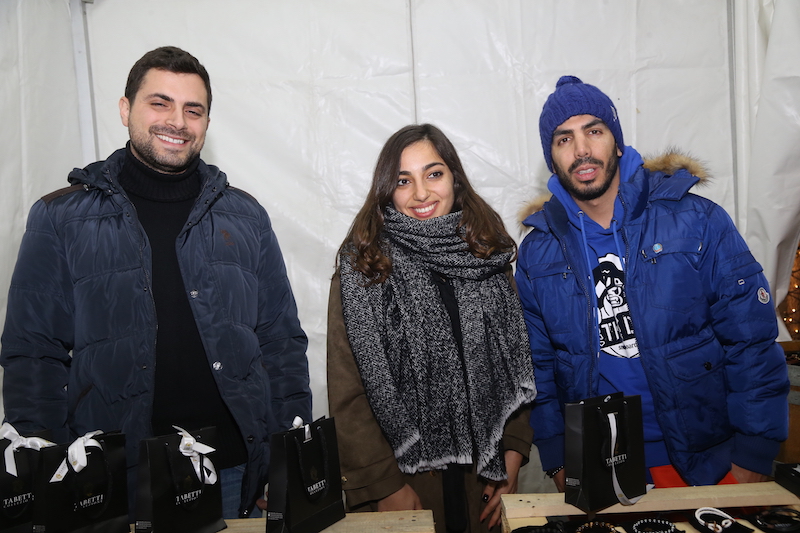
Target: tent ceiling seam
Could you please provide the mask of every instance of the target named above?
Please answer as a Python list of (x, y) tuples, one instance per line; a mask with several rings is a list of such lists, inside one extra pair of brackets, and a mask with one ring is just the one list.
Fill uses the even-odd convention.
[(413, 12), (412, 0), (407, 0), (408, 12), (408, 22), (409, 34), (410, 50), (412, 97), (414, 123), (419, 123), (418, 109), (417, 104), (417, 80), (416, 69), (415, 50), (414, 35)]
[(78, 101), (79, 127), (81, 139), (82, 155), (85, 165), (99, 159), (99, 153), (97, 127), (95, 118), (94, 99), (88, 35), (84, 5), (85, 0), (70, 0), (70, 6), (72, 33), (73, 53)]
[(740, 226), (739, 186), (738, 188), (739, 176), (739, 140), (736, 111), (737, 107), (736, 98), (736, 45), (735, 14), (735, 5), (733, 0), (727, 0), (728, 65), (729, 70), (728, 75), (729, 103), (731, 126), (731, 158), (733, 178), (733, 193), (734, 211), (733, 218), (737, 226)]

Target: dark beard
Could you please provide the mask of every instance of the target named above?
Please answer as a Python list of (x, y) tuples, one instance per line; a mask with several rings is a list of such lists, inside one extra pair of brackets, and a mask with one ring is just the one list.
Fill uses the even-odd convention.
[(588, 164), (600, 165), (602, 169), (605, 166), (603, 162), (597, 159), (591, 158), (582, 158), (575, 161), (570, 167), (569, 172), (565, 172), (553, 161), (553, 165), (560, 184), (576, 201), (589, 201), (594, 200), (600, 197), (608, 191), (611, 185), (618, 168), (618, 156), (615, 148), (610, 156), (603, 180), (599, 183), (586, 187), (578, 187), (570, 178), (570, 174), (581, 165)]
[[(162, 155), (157, 152), (151, 143), (147, 142), (149, 138), (143, 136), (139, 138), (129, 127), (130, 137), (130, 143), (135, 155), (146, 165), (151, 168), (160, 172), (171, 174), (177, 174), (183, 171), (191, 165), (195, 158), (199, 155), (199, 151), (194, 151), (187, 153), (185, 157), (181, 156)], [(176, 135), (175, 132), (161, 130), (152, 132), (170, 135)]]

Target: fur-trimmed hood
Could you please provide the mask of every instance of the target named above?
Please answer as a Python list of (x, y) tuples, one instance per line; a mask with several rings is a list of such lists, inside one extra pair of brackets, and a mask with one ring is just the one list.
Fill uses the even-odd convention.
[[(652, 172), (662, 172), (667, 175), (671, 175), (682, 169), (699, 178), (699, 185), (705, 184), (712, 179), (704, 163), (690, 154), (681, 151), (675, 148), (668, 148), (662, 155), (644, 157), (644, 167)], [(518, 221), (523, 232), (527, 229), (522, 223), (526, 218), (536, 212), (541, 210), (546, 202), (552, 197), (551, 193), (539, 195), (525, 203), (518, 213)]]

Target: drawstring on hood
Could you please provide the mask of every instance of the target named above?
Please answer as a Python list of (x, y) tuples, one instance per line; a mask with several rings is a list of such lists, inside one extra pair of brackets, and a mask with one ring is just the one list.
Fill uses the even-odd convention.
[[(561, 184), (557, 175), (553, 173), (548, 182), (548, 187), (552, 194), (562, 203), (573, 226), (580, 229), (584, 245), (584, 256), (587, 261), (595, 255), (589, 253), (588, 244), (586, 235), (588, 224), (590, 233), (599, 233), (607, 230), (586, 216), (569, 193)], [(642, 158), (636, 150), (631, 147), (625, 147), (623, 154), (619, 159), (619, 165), (620, 183), (625, 183), (629, 181), (636, 171), (643, 163)], [(618, 195), (615, 200), (614, 215), (610, 229), (613, 234), (619, 256), (623, 262), (624, 268), (624, 256), (619, 239), (618, 221), (624, 220), (625, 209)], [(593, 270), (590, 266), (589, 273)]]
[[(597, 259), (597, 255), (592, 249), (589, 243), (590, 235), (605, 235), (612, 234), (618, 256), (623, 270), (625, 266), (625, 253), (621, 241), (618, 220), (624, 220), (625, 208), (618, 195), (615, 200), (614, 215), (612, 219), (610, 228), (606, 229), (586, 215), (579, 207), (567, 190), (562, 186), (557, 175), (553, 174), (549, 180), (548, 185), (549, 190), (559, 199), (566, 211), (571, 225), (579, 231), (583, 247), (583, 257), (586, 262), (588, 291), (591, 297), (593, 320), (594, 325), (598, 323), (598, 304), (593, 273), (594, 267), (592, 261)], [(620, 183), (628, 182), (636, 171), (643, 163), (641, 156), (631, 147), (625, 147), (623, 154), (619, 159)], [(600, 351), (599, 336), (596, 336), (595, 351), (598, 355)]]

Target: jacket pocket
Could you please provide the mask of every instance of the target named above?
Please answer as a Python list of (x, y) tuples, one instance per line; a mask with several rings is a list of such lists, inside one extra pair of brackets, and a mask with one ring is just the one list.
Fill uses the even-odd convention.
[(663, 394), (668, 395), (669, 399), (659, 403), (673, 406), (675, 414), (667, 413), (670, 425), (677, 424), (678, 427), (663, 427), (664, 435), (675, 432), (681, 435), (686, 444), (688, 450), (699, 451), (721, 442), (730, 437), (732, 430), (727, 410), (727, 387), (724, 362), (724, 349), (719, 344), (711, 329), (706, 329), (694, 338), (682, 340), (692, 345), (668, 355), (666, 361), (669, 372), (669, 382), (659, 380)]
[(573, 271), (565, 260), (556, 262), (532, 264), (525, 270), (525, 274), (530, 282), (531, 289), (542, 319), (552, 342), (557, 346), (565, 342), (578, 329), (582, 329), (587, 312), (588, 298), (581, 288)]
[(698, 266), (704, 242), (696, 238), (681, 238), (649, 243), (640, 250), (639, 255), (640, 264), (638, 268), (648, 290), (647, 303), (652, 307), (676, 312), (685, 313), (701, 305), (705, 305), (705, 294)]

